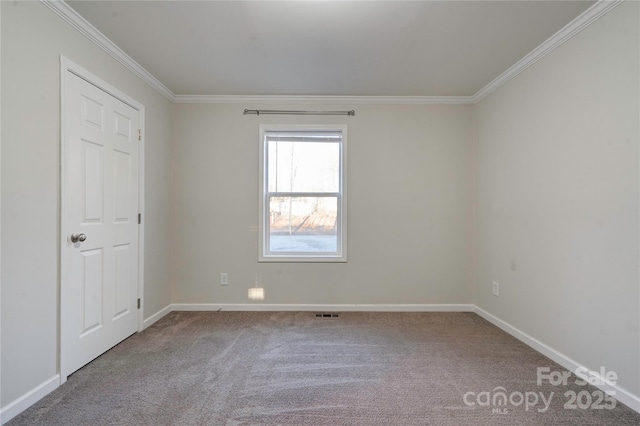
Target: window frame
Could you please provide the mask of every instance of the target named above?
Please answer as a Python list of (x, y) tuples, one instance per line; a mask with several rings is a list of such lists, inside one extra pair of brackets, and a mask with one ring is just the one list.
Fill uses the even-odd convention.
[[(259, 132), (259, 193), (258, 262), (287, 262), (334, 263), (347, 262), (347, 196), (346, 161), (347, 125), (270, 125), (260, 125)], [(279, 131), (286, 132), (311, 132), (326, 131), (341, 132), (342, 136), (340, 144), (339, 175), (339, 186), (337, 194), (337, 252), (327, 254), (316, 252), (307, 253), (301, 252), (271, 253), (269, 249), (270, 226), (269, 215), (269, 198), (275, 194), (281, 195), (286, 193), (272, 193), (268, 191), (268, 145), (266, 139), (266, 133)], [(290, 192), (294, 196), (333, 196), (334, 193)]]

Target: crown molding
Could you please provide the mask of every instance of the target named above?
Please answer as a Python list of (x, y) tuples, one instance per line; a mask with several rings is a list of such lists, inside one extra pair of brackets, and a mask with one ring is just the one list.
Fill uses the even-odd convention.
[(80, 15), (66, 3), (62, 0), (39, 0), (46, 6), (83, 35), (110, 55), (134, 74), (145, 82), (155, 90), (169, 100), (173, 102), (175, 94), (145, 69), (141, 66), (121, 49)]
[(253, 96), (231, 95), (176, 95), (174, 99), (174, 103), (203, 104), (332, 104), (336, 105), (351, 104), (360, 104), (364, 105), (371, 104), (379, 104), (426, 105), (447, 104), (462, 105), (473, 104), (472, 98), (468, 96), (336, 96), (292, 95)]
[(471, 98), (473, 104), (477, 103), (541, 59), (588, 26), (620, 4), (625, 0), (599, 0), (597, 2), (552, 36), (505, 71), (492, 81), (477, 92)]
[(601, 17), (623, 2), (625, 0), (599, 0), (592, 6), (477, 92), (472, 96), (341, 96), (269, 95), (265, 96), (223, 95), (176, 95), (169, 89), (62, 0), (39, 0), (45, 5), (82, 34), (162, 95), (172, 102), (190, 104), (316, 104), (405, 105), (471, 105), (479, 102)]

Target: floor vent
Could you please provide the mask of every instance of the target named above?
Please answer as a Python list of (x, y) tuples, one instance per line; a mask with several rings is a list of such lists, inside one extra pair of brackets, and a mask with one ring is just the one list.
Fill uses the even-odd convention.
[(317, 318), (335, 318), (339, 317), (339, 314), (337, 313), (316, 313), (315, 316)]

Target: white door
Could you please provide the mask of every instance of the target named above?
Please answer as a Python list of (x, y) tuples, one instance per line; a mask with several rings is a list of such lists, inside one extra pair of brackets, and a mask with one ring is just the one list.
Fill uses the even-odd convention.
[(61, 375), (63, 383), (67, 376), (137, 331), (138, 327), (138, 199), (139, 111), (112, 96), (69, 71), (65, 71), (63, 100), (62, 139), (61, 295)]

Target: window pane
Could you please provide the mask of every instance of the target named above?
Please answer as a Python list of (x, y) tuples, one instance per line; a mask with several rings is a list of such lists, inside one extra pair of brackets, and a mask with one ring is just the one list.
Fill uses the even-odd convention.
[(340, 142), (302, 142), (280, 141), (268, 141), (268, 183), (267, 187), (269, 192), (339, 192), (339, 185)]
[(307, 252), (326, 253), (337, 253), (337, 211), (338, 201), (337, 197), (270, 197), (269, 204), (269, 239), (270, 243), (269, 250), (273, 253)]

